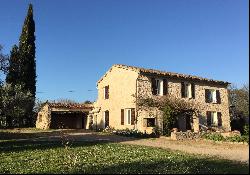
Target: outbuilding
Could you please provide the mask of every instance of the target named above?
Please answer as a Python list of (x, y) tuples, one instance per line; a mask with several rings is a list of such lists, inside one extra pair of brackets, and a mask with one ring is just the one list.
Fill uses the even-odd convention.
[(91, 104), (87, 104), (67, 103), (51, 103), (47, 102), (42, 105), (42, 106), (39, 112), (38, 113), (36, 123), (36, 128), (45, 129), (50, 129), (48, 128), (55, 129), (89, 129), (89, 121), (88, 117), (89, 111), (93, 110), (93, 105)]

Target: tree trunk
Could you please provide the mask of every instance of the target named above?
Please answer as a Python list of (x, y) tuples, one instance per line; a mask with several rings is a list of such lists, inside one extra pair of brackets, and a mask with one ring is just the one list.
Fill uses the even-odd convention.
[(10, 116), (6, 116), (7, 129), (8, 128), (13, 128), (12, 117)]

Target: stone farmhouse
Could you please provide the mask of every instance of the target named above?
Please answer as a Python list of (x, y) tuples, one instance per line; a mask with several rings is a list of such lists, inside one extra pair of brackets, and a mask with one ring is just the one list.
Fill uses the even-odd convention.
[(194, 76), (156, 70), (116, 64), (111, 67), (101, 79), (97, 82), (98, 96), (93, 109), (89, 114), (89, 120), (93, 129), (103, 129), (109, 126), (118, 129), (136, 129), (142, 132), (151, 133), (156, 125), (162, 130), (162, 111), (160, 111), (156, 108), (140, 108), (137, 103), (139, 97), (145, 97), (155, 99), (160, 99), (167, 95), (186, 100), (197, 104), (199, 111), (199, 116), (178, 116), (178, 130), (183, 131), (192, 130), (196, 132), (200, 130), (203, 127), (211, 127), (226, 131), (231, 131), (230, 124), (228, 94), (227, 86), (231, 83), (219, 81)]
[(36, 127), (45, 129), (50, 128), (59, 128), (62, 124), (65, 128), (103, 129), (108, 126), (117, 129), (136, 129), (142, 132), (151, 133), (156, 126), (161, 129), (163, 128), (162, 113), (163, 112), (154, 107), (146, 108), (141, 108), (138, 104), (138, 100), (142, 97), (160, 100), (166, 96), (174, 97), (197, 104), (199, 111), (199, 116), (178, 116), (178, 130), (183, 131), (192, 130), (197, 132), (203, 127), (207, 128), (211, 127), (220, 130), (227, 131), (231, 131), (230, 124), (228, 96), (227, 86), (231, 83), (219, 81), (194, 76), (175, 73), (124, 65), (114, 64), (97, 83), (98, 95), (96, 102), (88, 105), (58, 104), (45, 103), (43, 107), (38, 114)]

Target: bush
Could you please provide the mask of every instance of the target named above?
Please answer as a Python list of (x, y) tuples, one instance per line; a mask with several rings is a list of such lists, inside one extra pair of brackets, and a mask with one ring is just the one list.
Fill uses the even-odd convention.
[(244, 126), (244, 130), (243, 135), (249, 136), (249, 125), (247, 124), (245, 125)]
[(172, 108), (168, 105), (167, 104), (163, 110), (163, 135), (170, 136), (171, 132), (171, 130), (175, 127), (176, 127), (177, 120), (173, 113), (174, 113)]
[(224, 141), (225, 140), (223, 136), (221, 134), (217, 133), (204, 133), (202, 136), (202, 138), (210, 140), (219, 141)]
[(242, 136), (236, 135), (231, 137), (227, 137), (225, 138), (219, 133), (204, 133), (203, 135), (202, 133), (202, 138), (209, 140), (217, 141), (221, 141), (236, 142), (244, 142), (249, 143), (249, 137), (248, 135), (244, 135)]
[(129, 137), (144, 138), (156, 138), (160, 136), (160, 133), (158, 129), (156, 127), (154, 130), (151, 134), (147, 134), (134, 129), (130, 129), (126, 128), (128, 129), (117, 130), (111, 129), (106, 129), (102, 132), (107, 132), (112, 133), (116, 135), (124, 136)]
[(230, 137), (226, 137), (225, 139), (226, 141), (235, 142), (245, 142), (249, 143), (249, 137), (247, 136), (241, 136), (235, 135), (237, 136)]

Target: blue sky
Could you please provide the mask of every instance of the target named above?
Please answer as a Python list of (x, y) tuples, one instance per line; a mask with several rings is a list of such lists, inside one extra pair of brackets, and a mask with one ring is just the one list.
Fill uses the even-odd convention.
[[(36, 28), (37, 91), (42, 93), (37, 93), (37, 97), (41, 100), (52, 100), (62, 98), (67, 98), (82, 102), (86, 100), (95, 100), (97, 96), (96, 85), (97, 80), (114, 64), (124, 64), (187, 74), (231, 82), (240, 87), (243, 83), (248, 83), (249, 75), (249, 4), (248, 0), (66, 0), (42, 0), (38, 1), (14, 0), (0, 0), (0, 44), (4, 46), (4, 53), (8, 54), (12, 46), (18, 42), (28, 5), (31, 1), (34, 7), (34, 17)], [(75, 92), (67, 92), (71, 90)]]

